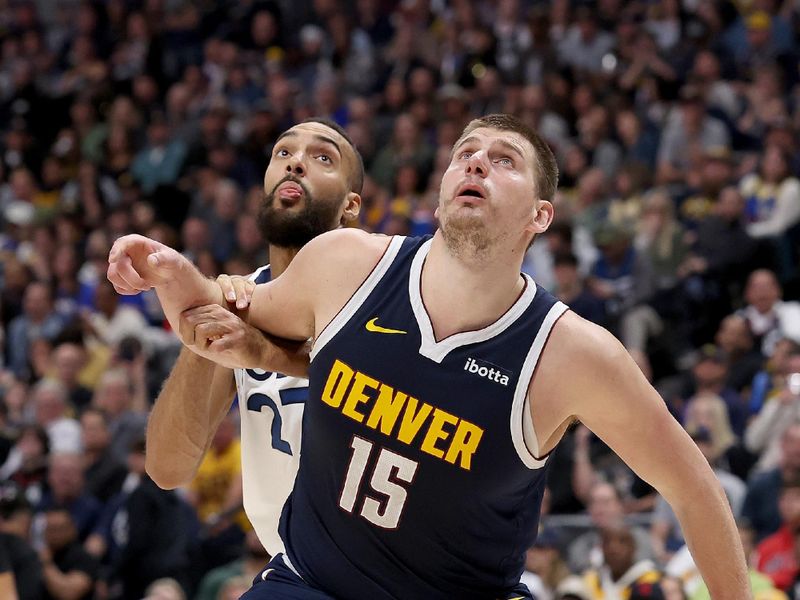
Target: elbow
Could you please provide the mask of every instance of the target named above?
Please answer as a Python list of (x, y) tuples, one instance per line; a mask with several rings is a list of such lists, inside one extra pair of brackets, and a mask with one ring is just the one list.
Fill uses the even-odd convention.
[(159, 463), (159, 461), (147, 458), (145, 464), (145, 470), (147, 474), (159, 488), (166, 490), (172, 490), (187, 485), (191, 482), (194, 473), (178, 469), (169, 468), (165, 465)]

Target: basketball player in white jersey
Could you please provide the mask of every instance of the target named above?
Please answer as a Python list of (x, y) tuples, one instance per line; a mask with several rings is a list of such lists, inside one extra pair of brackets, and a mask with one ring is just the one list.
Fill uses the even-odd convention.
[[(241, 368), (231, 369), (207, 360), (184, 348), (154, 406), (147, 428), (147, 471), (160, 487), (175, 488), (192, 480), (221, 420), (226, 416), (236, 392), (240, 411), (244, 510), (267, 551), (273, 556), (284, 549), (276, 528), (281, 510), (294, 482), (299, 456), (302, 417), (307, 390), (307, 349), (277, 345), (234, 313), (220, 307), (216, 322), (224, 324), (231, 335), (230, 355)], [(258, 221), (269, 246), (270, 264), (257, 269), (250, 279), (257, 284), (267, 282), (281, 275), (302, 246), (318, 235), (357, 219), (364, 173), (361, 158), (343, 128), (325, 119), (310, 119), (291, 128), (281, 135), (267, 170), (273, 183), (267, 189), (265, 176), (265, 198)], [(229, 307), (247, 308), (249, 290), (240, 281), (222, 278)], [(281, 374), (260, 369), (266, 363), (280, 368)]]
[[(436, 590), (463, 589), (459, 597), (504, 598), (521, 570), (519, 540), (499, 534), (530, 508), (527, 502), (498, 513), (493, 504), (511, 486), (515, 498), (529, 476), (541, 501), (543, 465), (570, 423), (578, 418), (667, 499), (677, 514), (693, 555), (713, 598), (749, 600), (744, 554), (725, 495), (705, 459), (619, 342), (610, 333), (563, 308), (548, 313), (533, 344), (521, 350), (536, 358), (511, 372), (475, 361), (451, 365), (434, 378), (408, 370), (408, 362), (430, 372), (453, 352), (467, 353), (474, 345), (500, 354), (490, 343), (503, 332), (525, 332), (521, 319), (535, 304), (539, 289), (519, 273), (524, 253), (535, 235), (546, 231), (552, 220), (556, 172), (554, 157), (540, 137), (512, 115), (493, 115), (472, 121), (456, 143), (440, 188), (439, 231), (424, 243), (349, 230), (326, 233), (306, 245), (283, 276), (254, 290), (248, 322), (285, 339), (314, 340), (310, 398), (301, 465), (284, 528), (289, 560), (275, 559), (247, 598), (360, 598), (445, 597)], [(110, 255), (108, 276), (120, 293), (131, 294), (155, 287), (170, 322), (190, 324), (181, 330), (182, 340), (200, 354), (224, 341), (228, 332), (209, 317), (209, 304), (225, 304), (219, 285), (206, 279), (174, 250), (139, 235), (117, 239)], [(449, 397), (446, 386), (467, 391), (470, 377), (490, 391), (481, 397)], [(514, 555), (497, 553), (485, 557), (485, 545), (508, 546)], [(504, 462), (494, 466), (484, 450), (496, 450)], [(350, 342), (372, 337), (366, 352)], [(505, 480), (507, 469), (520, 474), (524, 465), (531, 473)], [(503, 378), (515, 382), (512, 405)], [(477, 508), (490, 519), (473, 521), (470, 517)], [(379, 287), (395, 295), (371, 296)], [(485, 570), (462, 568), (464, 564), (486, 566)], [(375, 594), (352, 587), (361, 582)], [(492, 422), (493, 413), (502, 410), (502, 418)]]

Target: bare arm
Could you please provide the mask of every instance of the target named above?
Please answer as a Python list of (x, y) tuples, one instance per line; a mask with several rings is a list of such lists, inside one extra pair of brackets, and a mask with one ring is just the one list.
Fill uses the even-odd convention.
[(713, 598), (749, 599), (747, 572), (742, 547), (726, 497), (713, 471), (694, 443), (669, 413), (663, 401), (642, 374), (622, 345), (608, 332), (568, 312), (556, 323), (531, 386), (531, 408), (535, 429), (544, 443), (539, 452), (551, 449), (564, 423), (575, 416), (603, 440), (643, 479), (655, 487), (670, 504), (680, 521), (688, 545)]
[(193, 477), (215, 432), (231, 405), (235, 389), (233, 372), (193, 353), (184, 347), (158, 398), (149, 418), (147, 429), (146, 469), (151, 478), (162, 488), (171, 489), (187, 484)]
[(0, 597), (10, 600), (18, 600), (18, 597), (14, 577), (12, 572), (4, 572), (0, 574)]
[(78, 600), (91, 590), (93, 583), (91, 577), (87, 573), (75, 570), (67, 572), (62, 572), (51, 560), (43, 561), (42, 572), (45, 585), (49, 594), (54, 598), (61, 600)]

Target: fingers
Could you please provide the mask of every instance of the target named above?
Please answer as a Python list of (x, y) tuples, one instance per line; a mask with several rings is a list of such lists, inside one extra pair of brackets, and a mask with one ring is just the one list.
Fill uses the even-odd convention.
[(244, 322), (224, 308), (218, 305), (207, 305), (190, 309), (181, 313), (179, 324), (179, 335), (184, 344), (205, 347), (210, 338), (231, 333), (244, 326)]
[(221, 274), (217, 278), (216, 280), (220, 287), (226, 300), (231, 303), (235, 302), (237, 298), (235, 289), (232, 284), (232, 279), (229, 275)]
[(122, 256), (116, 262), (109, 264), (107, 272), (107, 278), (113, 285), (117, 293), (124, 295), (134, 295), (150, 288), (133, 268), (130, 262), (130, 258), (126, 256)]
[(255, 287), (255, 283), (246, 278), (237, 276), (223, 275), (218, 276), (217, 281), (227, 301), (234, 304), (239, 311), (245, 309), (249, 306)]
[(255, 286), (254, 282), (249, 281), (245, 278), (239, 277), (232, 278), (234, 288), (236, 292), (236, 305), (237, 309), (241, 310), (245, 309), (249, 306)]

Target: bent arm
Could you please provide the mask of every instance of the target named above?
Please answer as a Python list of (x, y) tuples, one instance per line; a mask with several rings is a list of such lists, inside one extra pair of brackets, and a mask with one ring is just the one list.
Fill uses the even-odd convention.
[(78, 600), (83, 597), (91, 590), (93, 582), (91, 578), (87, 573), (75, 570), (64, 573), (53, 562), (49, 562), (44, 564), (42, 569), (45, 585), (49, 594), (58, 600)]
[[(563, 421), (576, 417), (603, 440), (643, 479), (657, 489), (672, 507), (681, 524), (688, 546), (713, 598), (749, 599), (747, 572), (743, 550), (725, 494), (710, 466), (688, 435), (669, 413), (664, 402), (648, 382), (621, 344), (609, 332), (567, 312), (556, 325), (541, 360), (531, 391), (531, 408), (537, 433), (554, 432)], [(537, 398), (548, 398), (548, 406)]]
[(189, 483), (194, 476), (217, 428), (231, 406), (235, 390), (233, 371), (222, 367), (183, 348), (176, 363), (155, 403), (148, 422), (146, 437), (146, 470), (156, 484), (165, 489), (172, 489)]

